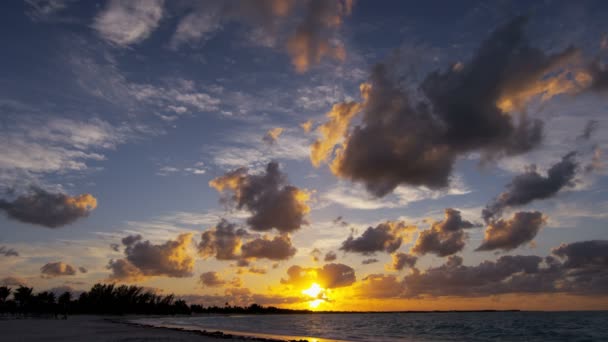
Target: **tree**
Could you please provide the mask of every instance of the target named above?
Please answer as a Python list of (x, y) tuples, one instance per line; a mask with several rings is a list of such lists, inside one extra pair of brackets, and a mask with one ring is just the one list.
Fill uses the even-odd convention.
[(14, 296), (15, 301), (22, 307), (27, 305), (32, 302), (33, 295), (32, 297), (33, 288), (29, 288), (22, 285), (20, 285), (15, 292), (13, 296)]
[(1, 286), (0, 289), (0, 304), (6, 303), (7, 299), (11, 293), (12, 289), (6, 286)]

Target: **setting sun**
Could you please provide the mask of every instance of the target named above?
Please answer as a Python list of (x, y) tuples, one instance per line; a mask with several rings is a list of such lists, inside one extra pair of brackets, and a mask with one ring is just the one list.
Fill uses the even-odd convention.
[(313, 283), (310, 288), (307, 289), (302, 291), (302, 293), (311, 296), (309, 297), (317, 298), (319, 295), (323, 290), (318, 283)]
[(325, 301), (323, 297), (324, 297), (324, 291), (325, 291), (319, 284), (315, 283), (314, 283), (307, 289), (302, 291), (302, 293), (314, 298), (313, 300), (308, 303), (309, 307), (313, 309), (317, 308), (319, 305)]

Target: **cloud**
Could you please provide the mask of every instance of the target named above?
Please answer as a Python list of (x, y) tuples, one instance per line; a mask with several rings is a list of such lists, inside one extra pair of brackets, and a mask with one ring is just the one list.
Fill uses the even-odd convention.
[(87, 273), (88, 271), (88, 269), (82, 266), (77, 269), (82, 273)]
[(287, 235), (278, 235), (271, 239), (267, 236), (260, 237), (256, 237), (248, 233), (245, 229), (237, 228), (237, 226), (223, 219), (217, 226), (202, 233), (202, 239), (198, 246), (198, 252), (203, 258), (214, 257), (218, 260), (236, 260), (244, 266), (249, 264), (250, 259), (286, 260), (294, 256), (297, 250), (292, 244), (290, 237)]
[(598, 129), (599, 123), (597, 120), (588, 120), (586, 124), (581, 135), (577, 138), (584, 140), (589, 140), (592, 136), (594, 132)]
[(272, 240), (266, 237), (254, 239), (243, 244), (241, 248), (242, 253), (240, 257), (247, 259), (256, 258), (254, 259), (259, 259), (263, 258), (276, 261), (281, 260), (286, 260), (294, 256), (297, 250), (292, 244), (289, 236), (285, 235), (275, 236)]
[(96, 208), (97, 204), (96, 198), (89, 194), (83, 194), (76, 196), (71, 196), (61, 193), (52, 193), (40, 188), (31, 188), (28, 194), (21, 195), (11, 201), (0, 199), (0, 209), (6, 213), (7, 217), (24, 223), (34, 224), (50, 228), (58, 228), (72, 223), (81, 218), (86, 217)]
[(393, 275), (372, 274), (363, 278), (362, 282), (358, 285), (357, 290), (358, 297), (366, 299), (373, 298), (398, 298), (404, 293), (403, 283), (397, 279), (397, 277)]
[(401, 246), (404, 241), (409, 241), (411, 233), (417, 229), (415, 226), (408, 225), (404, 222), (400, 221), (387, 221), (377, 225), (376, 227), (368, 227), (361, 236), (356, 238), (351, 235), (342, 244), (340, 249), (347, 252), (360, 253), (366, 255), (370, 255), (379, 252), (391, 253), (395, 251)]
[(366, 259), (362, 261), (362, 265), (366, 265), (375, 263), (379, 262), (379, 260), (375, 258), (369, 258), (371, 259)]
[(343, 61), (346, 56), (346, 52), (343, 46), (332, 42), (332, 35), (336, 29), (340, 26), (345, 16), (350, 14), (353, 4), (352, 0), (337, 1), (311, 0), (309, 1), (306, 15), (304, 19), (298, 26), (295, 32), (287, 41), (287, 51), (291, 55), (293, 64), (297, 72), (304, 72), (308, 70), (311, 65), (318, 64), (323, 58), (328, 57)]
[[(221, 29), (226, 23), (233, 22), (243, 23), (251, 27), (249, 31), (249, 40), (254, 44), (269, 47), (284, 46), (297, 72), (305, 72), (313, 65), (320, 63), (325, 57), (343, 61), (347, 53), (338, 38), (338, 32), (344, 17), (350, 14), (353, 4), (351, 0), (329, 2), (320, 0), (313, 0), (305, 2), (300, 2), (285, 0), (264, 0), (253, 3), (249, 1), (213, 2), (198, 3), (191, 8), (189, 13), (182, 17), (171, 40), (171, 47), (175, 49), (184, 44), (193, 44), (210, 38), (213, 34)], [(294, 30), (290, 27), (292, 22), (298, 22)], [(300, 7), (305, 7), (300, 11), (295, 11)]]
[(27, 286), (29, 282), (25, 279), (19, 277), (9, 276), (1, 279), (0, 280), (0, 286)]
[(485, 261), (477, 266), (462, 266), (462, 258), (458, 256), (450, 256), (444, 265), (432, 267), (423, 272), (415, 272), (408, 275), (403, 279), (405, 291), (404, 297), (417, 297), (424, 294), (435, 297), (442, 296), (484, 296), (505, 293), (530, 292), (541, 292), (548, 289), (543, 288), (544, 282), (538, 282), (535, 288), (522, 288), (524, 284), (515, 287), (517, 281), (521, 279), (516, 277), (534, 277), (539, 274), (539, 268), (543, 258), (536, 256), (503, 256), (495, 261)]
[(324, 261), (327, 262), (331, 262), (336, 260), (337, 258), (337, 257), (336, 253), (332, 251), (328, 251), (325, 255), (324, 257)]
[(170, 240), (162, 244), (153, 244), (149, 241), (142, 241), (142, 236), (127, 236), (123, 241), (125, 255), (125, 259), (111, 260), (107, 267), (113, 272), (110, 276), (110, 280), (126, 281), (132, 281), (144, 279), (145, 277), (158, 276), (174, 277), (175, 278), (190, 277), (193, 273), (194, 259), (190, 254), (189, 250), (192, 240), (192, 233), (185, 233), (179, 235), (176, 240)]
[(240, 168), (210, 181), (209, 185), (224, 194), (226, 190), (232, 192), (232, 197), (226, 198), (228, 202), (234, 203), (238, 209), (246, 209), (252, 214), (247, 220), (250, 228), (256, 231), (268, 231), (274, 228), (280, 232), (285, 233), (292, 232), (299, 229), (304, 224), (308, 224), (304, 216), (311, 210), (307, 204), (309, 197), (307, 192), (287, 183), (286, 175), (280, 171), (278, 163), (269, 162), (264, 173), (257, 175), (249, 175), (246, 168)]
[(513, 215), (511, 219), (507, 220), (499, 219), (490, 223), (486, 229), (483, 243), (475, 250), (480, 251), (487, 251), (499, 249), (506, 251), (514, 249), (532, 240), (536, 236), (543, 225), (546, 224), (547, 218), (541, 213), (536, 211), (534, 212), (518, 212)]
[(588, 74), (591, 78), (591, 82), (590, 89), (595, 91), (602, 92), (608, 90), (608, 68), (602, 66), (599, 62), (595, 62), (590, 65), (588, 70)]
[(132, 264), (126, 259), (118, 259), (114, 260), (110, 260), (107, 267), (111, 272), (109, 279), (111, 281), (140, 281), (145, 279), (145, 277), (139, 268)]
[(471, 192), (459, 176), (452, 178), (449, 188), (438, 190), (433, 190), (423, 186), (416, 187), (406, 186), (400, 186), (393, 190), (393, 194), (383, 198), (379, 198), (369, 193), (360, 185), (351, 183), (339, 182), (336, 186), (329, 188), (326, 192), (321, 195), (322, 199), (349, 209), (370, 210), (385, 208), (398, 208), (405, 207), (415, 202), (432, 199), (437, 199), (448, 196), (463, 195)]
[(276, 127), (267, 131), (263, 138), (263, 141), (271, 145), (275, 143), (283, 132), (284, 129), (280, 127)]
[(406, 268), (414, 268), (418, 258), (416, 256), (406, 253), (399, 252), (392, 254), (392, 263), (389, 268), (390, 269), (398, 271), (402, 270)]
[(26, 11), (26, 13), (32, 21), (53, 21), (54, 19), (58, 19), (62, 22), (61, 18), (57, 18), (57, 14), (68, 7), (68, 5), (71, 0), (26, 0), (25, 2), (31, 7)]
[(343, 138), (347, 131), (352, 118), (361, 110), (361, 104), (354, 102), (346, 102), (333, 105), (332, 109), (326, 114), (328, 121), (320, 126), (316, 129), (320, 134), (321, 138), (316, 140), (311, 146), (310, 159), (313, 165), (317, 167), (331, 155), (335, 147)]
[(19, 254), (16, 250), (12, 248), (8, 248), (4, 246), (0, 246), (0, 255), (4, 255), (6, 257), (14, 256), (18, 258)]
[(309, 133), (311, 131), (313, 123), (312, 120), (307, 120), (307, 121), (300, 124), (300, 126), (303, 130), (305, 133)]
[(432, 267), (423, 272), (418, 271), (406, 276), (403, 281), (404, 297), (418, 297), (426, 295), (431, 297), (454, 296), (474, 297), (514, 293), (566, 293), (589, 296), (607, 294), (608, 274), (606, 267), (608, 263), (608, 240), (593, 240), (563, 244), (553, 250), (553, 254), (544, 258), (537, 256), (502, 256), (495, 261), (484, 261), (476, 266), (462, 266), (462, 257), (450, 256), (444, 265)]
[[(419, 88), (424, 96), (422, 101), (415, 101), (397, 80), (401, 66), (395, 63), (379, 64), (373, 68), (364, 97), (361, 123), (348, 130), (330, 165), (332, 172), (340, 178), (363, 183), (369, 192), (377, 196), (384, 196), (400, 185), (424, 186), (434, 190), (448, 186), (455, 161), (471, 152), (479, 152), (486, 158), (495, 158), (505, 155), (516, 155), (529, 151), (540, 143), (542, 136), (542, 121), (527, 118), (522, 109), (528, 102), (540, 96), (545, 100), (575, 87), (562, 72), (580, 55), (576, 49), (567, 49), (551, 56), (529, 45), (523, 32), (525, 19), (519, 18), (495, 30), (480, 46), (469, 63), (464, 63), (462, 68), (449, 68), (443, 72), (435, 71), (425, 77)], [(559, 84), (550, 83), (557, 79)]]
[(421, 231), (412, 250), (414, 254), (423, 255), (430, 253), (435, 254), (442, 257), (454, 254), (460, 251), (464, 248), (466, 235), (464, 229), (475, 227), (475, 224), (462, 219), (460, 211), (448, 207), (445, 211), (445, 220), (432, 223), (429, 229)]
[(553, 196), (565, 187), (573, 185), (573, 180), (577, 170), (578, 164), (574, 158), (577, 153), (571, 152), (562, 157), (561, 161), (553, 165), (547, 172), (546, 178), (538, 173), (534, 164), (526, 172), (515, 177), (507, 187), (507, 191), (502, 193), (482, 211), (482, 216), (486, 222), (492, 221), (496, 216), (500, 216), (504, 209), (509, 207), (525, 205), (535, 200), (548, 198)]
[(11, 102), (5, 105), (10, 109), (6, 116), (5, 124), (0, 129), (0, 168), (2, 178), (12, 175), (14, 179), (0, 179), (0, 186), (5, 186), (9, 188), (23, 188), (32, 184), (38, 184), (37, 180), (40, 175), (48, 173), (56, 173), (81, 172), (89, 168), (88, 162), (104, 160), (105, 156), (99, 152), (103, 149), (111, 149), (127, 140), (127, 136), (130, 131), (126, 126), (112, 126), (107, 122), (99, 119), (81, 120), (74, 120), (63, 118), (49, 118), (48, 113), (41, 113), (38, 109), (24, 108), (22, 104)]
[(240, 248), (242, 244), (242, 240), (247, 234), (246, 230), (237, 227), (237, 225), (222, 219), (217, 226), (202, 233), (202, 238), (198, 246), (198, 253), (204, 258), (213, 256), (218, 260), (235, 260), (239, 258)]
[(201, 274), (200, 277), (200, 282), (204, 285), (210, 287), (220, 287), (226, 284), (226, 281), (220, 277), (220, 275), (216, 272), (210, 271), (212, 272), (206, 272)]
[(308, 288), (313, 282), (317, 282), (323, 289), (330, 289), (349, 286), (353, 284), (356, 280), (355, 270), (348, 265), (336, 263), (329, 263), (320, 268), (311, 267), (311, 268), (302, 267), (298, 265), (294, 265), (288, 268), (287, 272), (288, 276), (286, 279), (281, 279), (281, 284), (286, 284), (293, 285), (300, 288)]
[(52, 262), (46, 264), (40, 268), (41, 273), (43, 277), (52, 278), (52, 277), (67, 276), (76, 275), (76, 269), (72, 266), (68, 264), (61, 262)]
[(591, 265), (598, 266), (608, 266), (608, 240), (591, 240), (589, 241), (585, 241), (570, 243), (568, 244), (564, 243), (557, 247), (552, 249), (552, 253), (558, 257), (565, 260), (563, 266), (568, 269), (574, 269), (584, 267)]
[(95, 18), (92, 26), (104, 40), (121, 47), (125, 47), (129, 45), (139, 43), (145, 39), (155, 30), (163, 16), (163, 10), (164, 0), (111, 0), (107, 5)]

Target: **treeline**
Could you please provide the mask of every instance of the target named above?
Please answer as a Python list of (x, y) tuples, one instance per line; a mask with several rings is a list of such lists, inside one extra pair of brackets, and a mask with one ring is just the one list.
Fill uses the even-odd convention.
[(309, 313), (309, 310), (292, 310), (273, 307), (264, 307), (257, 304), (253, 304), (247, 307), (231, 306), (227, 303), (223, 306), (205, 306), (197, 304), (190, 305), (181, 299), (177, 299), (173, 294), (165, 295), (158, 295), (153, 292), (142, 287), (125, 285), (117, 286), (113, 284), (95, 284), (89, 291), (81, 293), (76, 299), (71, 292), (65, 292), (57, 297), (54, 293), (47, 291), (34, 294), (33, 288), (24, 286), (13, 289), (6, 286), (0, 286), (0, 313), (9, 314), (26, 315), (30, 314), (64, 316), (71, 314), (99, 314), (118, 315), (129, 314), (160, 315), (193, 314), (206, 313), (229, 314)]

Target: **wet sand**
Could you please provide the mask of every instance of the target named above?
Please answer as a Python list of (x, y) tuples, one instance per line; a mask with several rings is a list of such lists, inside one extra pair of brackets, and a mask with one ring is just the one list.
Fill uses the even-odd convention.
[(249, 338), (211, 332), (202, 332), (182, 331), (175, 329), (157, 328), (127, 323), (128, 318), (122, 317), (83, 316), (72, 316), (67, 320), (36, 318), (19, 319), (0, 317), (0, 340), (8, 342), (61, 341), (89, 341), (93, 342), (120, 341), (138, 342), (155, 341), (181, 341), (188, 342), (192, 341), (205, 342), (232, 341), (260, 341), (265, 339)]

